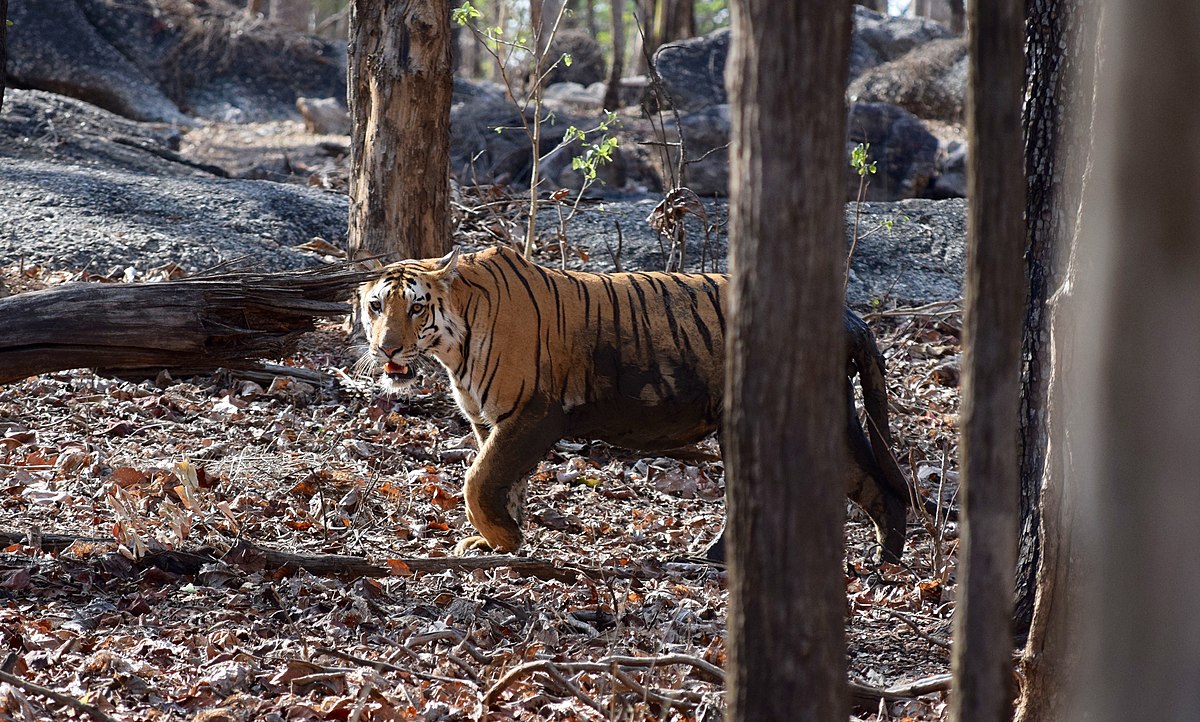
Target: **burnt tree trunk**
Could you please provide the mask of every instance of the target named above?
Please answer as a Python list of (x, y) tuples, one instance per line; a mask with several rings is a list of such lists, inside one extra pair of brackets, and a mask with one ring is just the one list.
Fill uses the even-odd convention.
[(620, 98), (621, 80), (624, 70), (625, 41), (624, 0), (610, 0), (612, 40), (612, 61), (607, 89), (604, 100), (604, 108), (614, 112), (620, 108)]
[(1016, 454), (1022, 308), (1024, 300), (1024, 182), (1021, 129), (1023, 9), (1021, 0), (998, 0), (972, 3), (967, 117), (971, 152), (969, 174), (968, 256), (964, 334), (963, 423), (961, 438), (963, 513), (959, 558), (961, 594), (954, 621), (952, 720), (1007, 722), (1012, 716), (1012, 593), (1016, 553), (1017, 525), (1018, 467)]
[(314, 329), (316, 319), (341, 317), (349, 312), (348, 299), (369, 274), (360, 271), (322, 270), (307, 272), (269, 274), (235, 273), (157, 283), (133, 284), (72, 284), (0, 298), (0, 315), (7, 320), (0, 327), (0, 383), (12, 382), (37, 374), (75, 368), (100, 367), (107, 369), (186, 369), (190, 371), (254, 367), (254, 360), (277, 358), (293, 354), (300, 335)]
[(1027, 298), (1022, 341), (1022, 373), (1019, 430), (1020, 485), (1019, 510), (1020, 518), (1014, 629), (1018, 639), (1027, 635), (1032, 620), (1040, 552), (1039, 505), (1048, 447), (1048, 384), (1051, 373), (1048, 299), (1064, 280), (1061, 263), (1066, 257), (1063, 246), (1071, 241), (1077, 210), (1064, 198), (1068, 184), (1080, 177), (1090, 140), (1067, 133), (1069, 113), (1091, 104), (1092, 87), (1084, 81), (1083, 70), (1094, 50), (1094, 32), (1084, 28), (1078, 0), (1026, 0), (1025, 72), (1026, 94), (1023, 116), (1025, 138)]
[(832, 483), (844, 453), (845, 385), (841, 269), (843, 259), (840, 179), (844, 170), (845, 88), (851, 11), (847, 4), (739, 0), (731, 4), (733, 41), (727, 72), (732, 112), (729, 324), (724, 447), (727, 452), (730, 581), (728, 706), (731, 720), (845, 720), (847, 716), (843, 558), (844, 487)]
[(350, 192), (349, 245), (353, 258), (380, 256), (390, 259), (439, 257), (452, 247), (449, 217), (449, 115), (453, 83), (449, 0), (353, 0), (351, 5), (348, 83), (352, 123)]
[(3, 107), (3, 101), (6, 82), (7, 48), (7, 18), (8, 0), (0, 0), (0, 111)]

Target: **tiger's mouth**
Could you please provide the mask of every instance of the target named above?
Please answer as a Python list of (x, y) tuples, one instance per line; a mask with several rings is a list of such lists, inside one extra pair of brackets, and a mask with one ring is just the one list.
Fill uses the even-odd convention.
[(406, 383), (415, 379), (415, 370), (410, 366), (388, 361), (384, 366), (384, 372), (387, 378), (394, 383)]

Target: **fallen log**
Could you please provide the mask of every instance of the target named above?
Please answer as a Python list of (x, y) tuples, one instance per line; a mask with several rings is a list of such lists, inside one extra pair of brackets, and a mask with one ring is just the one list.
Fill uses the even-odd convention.
[(285, 357), (294, 352), (299, 336), (314, 329), (316, 321), (347, 315), (354, 288), (375, 274), (342, 265), (295, 272), (265, 273), (238, 271), (156, 283), (115, 284), (76, 283), (15, 295), (0, 300), (0, 383), (9, 383), (38, 374), (77, 368), (132, 369), (176, 369), (257, 368), (256, 360)]

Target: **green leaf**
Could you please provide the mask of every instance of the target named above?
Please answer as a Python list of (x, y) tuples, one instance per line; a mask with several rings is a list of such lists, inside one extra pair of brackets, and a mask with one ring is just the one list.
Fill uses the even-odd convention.
[(562, 57), (563, 63), (564, 61), (565, 66), (570, 67), (573, 62), (573, 58), (571, 54), (565, 53)]
[(466, 26), (470, 21), (483, 16), (482, 13), (470, 4), (469, 0), (461, 6), (452, 10), (452, 20), (460, 26)]

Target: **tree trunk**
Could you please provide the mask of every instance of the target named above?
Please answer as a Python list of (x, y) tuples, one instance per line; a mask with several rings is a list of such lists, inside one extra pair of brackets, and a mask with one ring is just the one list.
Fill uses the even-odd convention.
[(620, 96), (620, 89), (621, 79), (624, 71), (625, 35), (624, 9), (625, 5), (624, 0), (610, 0), (612, 39), (612, 60), (609, 79), (604, 100), (604, 108), (610, 111), (615, 111), (621, 107)]
[(659, 0), (655, 21), (655, 49), (666, 43), (695, 36), (696, 32), (694, 5), (694, 0)]
[(3, 101), (6, 82), (7, 48), (7, 16), (8, 0), (0, 0), (0, 111), (3, 107)]
[(449, 115), (452, 87), (450, 15), (450, 0), (352, 0), (348, 89), (352, 122), (349, 241), (352, 257), (422, 258), (443, 256), (452, 246), (449, 219)]
[(966, 30), (966, 13), (964, 0), (948, 0), (949, 9), (951, 20), (950, 27), (953, 32), (960, 35)]
[(1021, 128), (1023, 8), (1021, 0), (972, 3), (967, 116), (970, 148), (968, 237), (967, 302), (964, 329), (965, 352), (961, 444), (963, 522), (959, 555), (961, 595), (954, 617), (953, 694), (951, 698), (951, 720), (1007, 722), (1012, 716), (1012, 589), (1016, 555), (1018, 476), (1016, 455), (1022, 309), (1025, 295), (1023, 267), (1024, 229), (1024, 183)]
[(316, 319), (340, 317), (351, 311), (346, 302), (370, 273), (320, 268), (316, 271), (272, 274), (238, 273), (146, 284), (70, 284), (0, 299), (0, 315), (7, 320), (0, 327), (0, 383), (8, 383), (33, 375), (74, 368), (211, 370), (220, 367), (251, 368), (255, 359), (284, 357), (293, 353), (300, 335), (314, 329)]
[[(1073, 311), (1078, 270), (1089, 259), (1079, 253), (1085, 187), (1091, 180), (1095, 80), (1099, 51), (1096, 10), (1072, 0), (1031, 0), (1027, 5), (1027, 101), (1025, 106), (1029, 299), (1026, 318), (1022, 418), (1022, 558), (1018, 568), (1020, 605), (1028, 561), (1024, 556), (1031, 524), (1038, 544), (1031, 625), (1020, 665), (1024, 682), (1015, 718), (1019, 722), (1048, 722), (1071, 718), (1068, 705), (1085, 635), (1080, 628), (1079, 606), (1087, 600), (1081, 588), (1090, 574), (1088, 559), (1072, 534), (1079, 511), (1083, 459), (1072, 453), (1080, 427), (1089, 421), (1078, 411), (1080, 354), (1072, 348), (1079, 335)], [(1044, 381), (1042, 401), (1030, 402), (1034, 369)], [(1026, 423), (1036, 416), (1038, 436), (1029, 436)], [(1041, 303), (1035, 303), (1039, 275), (1045, 288)], [(1031, 483), (1029, 468), (1036, 468), (1040, 476)], [(1036, 506), (1026, 509), (1032, 488)]]
[(851, 5), (861, 5), (869, 9), (877, 12), (887, 14), (887, 0), (851, 0)]
[(657, 47), (653, 35), (657, 4), (656, 0), (635, 0), (634, 11), (635, 27), (637, 31), (634, 41), (632, 57), (632, 72), (636, 75), (642, 75), (647, 74), (649, 61)]
[(839, 478), (837, 460), (843, 458), (845, 393), (841, 323), (842, 204), (839, 190), (844, 167), (846, 61), (850, 34), (849, 6), (842, 4), (740, 0), (732, 4), (733, 43), (727, 76), (732, 108), (730, 310), (724, 437), (728, 472), (730, 577), (728, 706), (733, 720), (845, 720), (847, 716), (843, 560), (844, 488), (827, 480)]
[(1200, 584), (1196, 554), (1200, 541), (1196, 512), (1200, 505), (1200, 336), (1195, 331), (1200, 314), (1200, 203), (1200, 119), (1194, 98), (1178, 90), (1197, 76), (1200, 8), (1194, 0), (1116, 1), (1107, 4), (1105, 43), (1108, 54), (1097, 115), (1095, 194), (1088, 197), (1080, 253), (1093, 261), (1080, 269), (1081, 323), (1077, 328), (1087, 434), (1077, 451), (1091, 466), (1081, 478), (1091, 514), (1077, 517), (1083, 542), (1096, 561), (1086, 589), (1091, 606), (1084, 608), (1093, 648), (1083, 650), (1088, 668), (1075, 720), (1200, 720), (1200, 617), (1197, 613)]
[(1019, 639), (1027, 634), (1032, 620), (1040, 546), (1039, 501), (1048, 451), (1048, 384), (1051, 373), (1048, 301), (1051, 291), (1064, 282), (1057, 262), (1066, 258), (1065, 244), (1072, 240), (1077, 204), (1074, 208), (1063, 195), (1081, 175), (1091, 139), (1067, 133), (1068, 115), (1091, 104), (1092, 87), (1083, 81), (1083, 71), (1095, 49), (1094, 31), (1084, 27), (1078, 0), (1026, 0), (1026, 98), (1022, 120), (1025, 135), (1027, 299), (1022, 342), (1022, 375), (1019, 426), (1020, 490), (1019, 502), (1020, 520), (1014, 630)]

